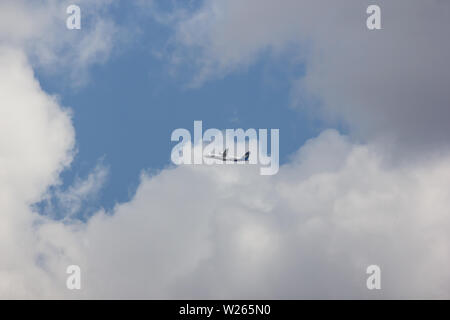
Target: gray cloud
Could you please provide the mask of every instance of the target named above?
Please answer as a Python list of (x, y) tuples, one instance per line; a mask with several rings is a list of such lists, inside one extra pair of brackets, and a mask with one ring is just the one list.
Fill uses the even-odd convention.
[(268, 0), (258, 1), (233, 1), (207, 1), (196, 11), (187, 17), (182, 17), (177, 25), (174, 39), (179, 46), (176, 54), (194, 62), (199, 67), (194, 83), (198, 85), (210, 78), (219, 77), (254, 62), (262, 52), (269, 51), (276, 54), (294, 46), (299, 47), (295, 60), (306, 65), (306, 74), (293, 85), (293, 101), (298, 106), (310, 105), (310, 98), (316, 98), (320, 100), (318, 115), (333, 122), (342, 121), (348, 124), (356, 135), (365, 139), (380, 139), (383, 145), (392, 145), (391, 153), (400, 148), (404, 151), (429, 151), (447, 144), (450, 133), (448, 124), (450, 120), (450, 95), (448, 88), (450, 81), (450, 43), (445, 41), (450, 25), (450, 4), (445, 1), (376, 1), (382, 12), (382, 30), (370, 31), (366, 28), (366, 8), (374, 1), (307, 1), (287, 0), (276, 2)]

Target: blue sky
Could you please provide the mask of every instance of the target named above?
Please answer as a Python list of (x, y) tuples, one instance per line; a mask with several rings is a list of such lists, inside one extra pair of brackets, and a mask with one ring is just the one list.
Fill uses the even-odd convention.
[[(113, 54), (106, 63), (94, 66), (90, 69), (87, 83), (78, 88), (52, 74), (37, 71), (37, 76), (44, 90), (58, 95), (62, 105), (70, 107), (73, 111), (73, 123), (76, 131), (78, 152), (71, 167), (62, 174), (63, 189), (71, 185), (76, 177), (84, 177), (100, 162), (109, 168), (108, 179), (95, 202), (88, 204), (95, 209), (100, 207), (111, 209), (115, 203), (129, 200), (139, 183), (139, 176), (142, 171), (155, 172), (170, 165), (170, 151), (175, 144), (170, 141), (171, 132), (178, 127), (193, 130), (193, 120), (202, 120), (204, 129), (211, 128), (225, 129), (230, 128), (280, 128), (280, 159), (281, 165), (308, 139), (316, 136), (324, 127), (309, 111), (292, 108), (290, 95), (291, 81), (304, 73), (304, 66), (293, 64), (290, 60), (263, 53), (258, 61), (246, 68), (221, 78), (211, 80), (196, 88), (188, 87), (194, 76), (190, 64), (177, 66), (175, 75), (168, 75), (172, 67), (167, 58), (157, 56), (152, 52), (161, 52), (169, 41), (170, 33), (166, 27), (149, 18), (140, 20), (138, 35)], [(115, 9), (119, 15), (118, 23), (127, 23), (128, 15), (133, 16), (134, 7), (121, 2)]]

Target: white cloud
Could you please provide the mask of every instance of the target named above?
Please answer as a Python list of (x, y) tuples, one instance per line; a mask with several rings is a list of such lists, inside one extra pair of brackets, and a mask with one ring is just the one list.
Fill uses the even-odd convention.
[(36, 201), (48, 185), (57, 181), (58, 175), (62, 168), (71, 162), (71, 152), (74, 141), (74, 131), (71, 124), (69, 109), (61, 109), (56, 98), (48, 95), (42, 90), (37, 82), (24, 54), (20, 51), (0, 46), (1, 71), (0, 78), (0, 90), (2, 105), (0, 109), (1, 115), (0, 119), (2, 175), (2, 183), (7, 184), (13, 198), (19, 197), (28, 202)]
[[(110, 215), (100, 212), (74, 232), (73, 226), (54, 223), (42, 226), (39, 231), (40, 238), (45, 239), (50, 247), (60, 247), (63, 252), (73, 251), (70, 260), (84, 269), (84, 289), (72, 297), (133, 298), (415, 298), (448, 298), (450, 294), (448, 267), (450, 262), (448, 229), (450, 220), (446, 210), (449, 206), (450, 156), (413, 166), (390, 167), (384, 164), (382, 155), (369, 145), (353, 144), (335, 131), (327, 131), (306, 144), (291, 163), (281, 168), (279, 174), (272, 177), (260, 176), (255, 166), (187, 166), (164, 170), (154, 177), (144, 175), (134, 198), (129, 202), (117, 206)], [(372, 292), (365, 289), (366, 266), (377, 263), (382, 269), (382, 292)], [(63, 268), (60, 256), (48, 255), (48, 264)]]
[(88, 207), (93, 201), (98, 200), (98, 195), (103, 187), (107, 179), (109, 168), (100, 161), (96, 166), (84, 179), (77, 176), (74, 180), (73, 184), (65, 188), (61, 186), (55, 186), (48, 191), (40, 205), (39, 211), (49, 217), (56, 219), (62, 219), (69, 222), (74, 219), (87, 219), (96, 209)]
[(51, 282), (45, 270), (36, 266), (42, 258), (37, 247), (37, 239), (35, 230), (42, 220), (36, 213), (31, 212), (29, 205), (39, 200), (49, 185), (57, 183), (59, 174), (71, 161), (74, 142), (74, 132), (68, 111), (60, 107), (56, 99), (42, 91), (38, 82), (34, 79), (33, 72), (22, 52), (4, 47), (0, 47), (0, 120), (0, 254), (0, 297), (30, 297), (48, 293)]
[(81, 30), (67, 30), (66, 25), (66, 20), (69, 16), (66, 12), (66, 8), (74, 2), (66, 0), (62, 1), (50, 0), (39, 1), (19, 0), (5, 0), (0, 3), (0, 45), (11, 46), (24, 50), (31, 59), (33, 65), (43, 70), (61, 75), (67, 75), (72, 84), (76, 86), (85, 83), (87, 79), (87, 70), (91, 65), (104, 62), (109, 56), (114, 46), (120, 39), (121, 32), (107, 12), (108, 6), (114, 2), (112, 0), (90, 1), (84, 0), (76, 2), (81, 9), (81, 17), (82, 25)]

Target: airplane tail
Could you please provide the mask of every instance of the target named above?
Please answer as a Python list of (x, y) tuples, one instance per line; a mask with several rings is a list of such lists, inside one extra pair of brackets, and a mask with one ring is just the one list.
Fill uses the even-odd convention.
[(225, 149), (222, 156), (224, 161), (226, 160), (227, 152), (228, 152), (228, 148), (226, 149)]
[(250, 152), (251, 151), (247, 151), (244, 156), (244, 161), (248, 161), (249, 160)]

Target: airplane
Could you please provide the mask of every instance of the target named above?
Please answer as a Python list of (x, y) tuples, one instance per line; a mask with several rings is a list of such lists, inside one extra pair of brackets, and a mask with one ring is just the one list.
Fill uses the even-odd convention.
[(237, 158), (231, 157), (232, 158), (227, 158), (227, 155), (228, 149), (225, 149), (223, 153), (218, 155), (214, 154), (209, 155), (205, 156), (209, 158), (221, 160), (225, 162), (228, 161), (232, 161), (236, 162), (245, 161), (247, 162), (249, 160), (250, 152), (251, 151), (247, 151), (241, 158)]

